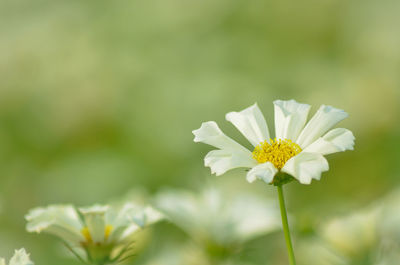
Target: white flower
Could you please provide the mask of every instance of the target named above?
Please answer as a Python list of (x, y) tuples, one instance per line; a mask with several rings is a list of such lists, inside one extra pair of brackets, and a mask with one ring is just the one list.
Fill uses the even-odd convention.
[(327, 161), (324, 156), (330, 154), (347, 150), (353, 150), (354, 142), (354, 137), (351, 131), (343, 128), (330, 129), (349, 115), (342, 110), (329, 106), (322, 105), (313, 117), (306, 123), (310, 105), (298, 103), (294, 100), (284, 101), (278, 100), (273, 102), (275, 107), (275, 139), (271, 139), (266, 121), (257, 104), (255, 104), (240, 112), (231, 112), (226, 115), (226, 119), (233, 124), (254, 147), (252, 152), (224, 134), (214, 121), (205, 122), (199, 129), (193, 131), (195, 142), (201, 142), (219, 148), (208, 153), (204, 159), (205, 165), (211, 168), (212, 174), (221, 175), (233, 168), (248, 168), (252, 169), (247, 173), (247, 181), (252, 182), (259, 178), (267, 183), (282, 184), (282, 181), (274, 176), (279, 172), (287, 173), (303, 184), (310, 184), (313, 179), (320, 179), (321, 173), (329, 169)]
[(349, 264), (348, 260), (338, 253), (333, 249), (325, 242), (317, 237), (311, 237), (301, 241), (298, 245), (298, 259), (300, 262), (300, 264), (315, 265), (347, 265)]
[(162, 192), (156, 197), (156, 205), (160, 211), (174, 223), (185, 231), (197, 242), (205, 244), (212, 244), (215, 246), (231, 246), (235, 244), (240, 244), (257, 236), (266, 234), (280, 228), (280, 221), (279, 212), (272, 201), (269, 201), (250, 194), (241, 193), (229, 196), (225, 194), (220, 190), (215, 188), (207, 188), (200, 193), (178, 190), (170, 190)]
[[(398, 190), (381, 199), (375, 201), (371, 204), (364, 208), (343, 216), (339, 216), (321, 223), (320, 227), (317, 229), (311, 245), (304, 241), (300, 244), (302, 247), (299, 252), (305, 259), (304, 264), (317, 265), (326, 263), (334, 265), (338, 264), (358, 264), (391, 265), (398, 264), (400, 257), (400, 191)], [(316, 251), (317, 245), (323, 246), (333, 255), (341, 258), (335, 262), (328, 257), (328, 255), (321, 256), (322, 251)]]
[[(71, 205), (54, 205), (43, 208), (37, 208), (33, 209), (26, 215), (27, 225), (27, 231), (40, 233), (42, 231), (59, 237), (74, 254), (89, 263), (102, 264), (112, 263), (117, 261), (131, 251), (132, 241), (130, 236), (139, 230), (163, 218), (160, 213), (150, 207), (141, 207), (127, 202), (123, 207), (119, 208), (106, 205), (97, 205), (90, 207), (77, 209)], [(82, 251), (86, 256), (81, 258)]]
[(381, 260), (380, 254), (382, 251), (383, 238), (379, 235), (377, 227), (380, 225), (381, 217), (381, 207), (372, 206), (344, 216), (336, 217), (330, 220), (326, 220), (316, 229), (314, 233), (302, 240), (299, 251), (299, 260), (302, 264), (317, 265), (344, 265), (349, 264), (372, 265), (377, 265), (379, 260)]
[(346, 257), (356, 257), (364, 255), (366, 253), (371, 253), (377, 249), (377, 246), (380, 242), (379, 236), (377, 228), (380, 220), (381, 208), (366, 209), (347, 216), (335, 218), (325, 223), (321, 229), (320, 233), (323, 239), (333, 248)]
[[(8, 264), (11, 265), (34, 265), (34, 264), (30, 259), (29, 254), (26, 253), (25, 249), (21, 248), (23, 249), (17, 250), (15, 250), (15, 254), (14, 255), (10, 260)], [(2, 258), (0, 258), (0, 265), (6, 265), (6, 263), (4, 259)]]

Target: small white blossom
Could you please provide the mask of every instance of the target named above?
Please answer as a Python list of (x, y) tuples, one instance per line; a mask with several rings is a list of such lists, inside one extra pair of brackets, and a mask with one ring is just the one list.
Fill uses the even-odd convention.
[(194, 193), (189, 191), (177, 190), (170, 190), (162, 192), (156, 197), (156, 205), (160, 211), (164, 213), (167, 218), (185, 231), (196, 241), (205, 244), (212, 244), (216, 246), (230, 246), (242, 243), (257, 236), (266, 234), (280, 228), (280, 219), (278, 210), (273, 202), (253, 195), (243, 193), (230, 196), (215, 188), (204, 189), (201, 193)]
[(305, 240), (300, 244), (300, 258), (304, 264), (317, 265), (325, 264), (334, 265), (359, 264), (366, 265), (394, 265), (398, 264), (400, 257), (400, 190), (395, 191), (381, 199), (375, 201), (366, 207), (346, 215), (340, 216), (324, 221), (316, 230), (315, 236), (310, 240)]
[(298, 253), (297, 257), (301, 264), (314, 265), (347, 265), (350, 263), (346, 260), (344, 256), (337, 252), (334, 248), (330, 247), (327, 243), (320, 238), (316, 237), (311, 237), (304, 240), (298, 245)]
[[(26, 215), (27, 225), (27, 231), (40, 233), (43, 232), (51, 234), (60, 238), (71, 251), (79, 258), (89, 263), (100, 264), (107, 264), (116, 262), (132, 252), (132, 241), (131, 236), (140, 229), (160, 220), (162, 216), (159, 212), (150, 207), (143, 207), (127, 203), (121, 207), (111, 207), (107, 205), (97, 205), (90, 207), (77, 209), (71, 205), (54, 205), (43, 208), (37, 208), (33, 209)], [(81, 256), (82, 251), (86, 256)]]
[[(15, 250), (15, 254), (14, 255), (10, 260), (8, 264), (9, 265), (34, 265), (34, 264), (30, 259), (30, 255), (26, 253), (25, 249), (21, 248), (23, 249), (17, 250)], [(0, 259), (0, 265), (6, 265), (5, 259), (1, 258)]]
[(380, 208), (372, 208), (359, 211), (347, 216), (335, 218), (325, 223), (320, 232), (322, 236), (329, 244), (346, 257), (353, 257), (362, 255), (366, 252), (372, 252), (380, 241), (377, 227), (380, 217)]
[(320, 179), (321, 173), (329, 169), (328, 163), (324, 156), (330, 154), (347, 150), (353, 150), (354, 142), (354, 137), (351, 131), (343, 128), (331, 129), (338, 123), (349, 115), (342, 110), (330, 106), (322, 105), (313, 117), (306, 124), (311, 105), (302, 104), (292, 100), (287, 101), (277, 100), (273, 102), (275, 107), (275, 139), (271, 139), (268, 127), (265, 118), (256, 103), (241, 112), (231, 112), (226, 115), (226, 119), (233, 124), (254, 147), (254, 151), (249, 150), (224, 134), (214, 121), (204, 122), (199, 129), (193, 131), (195, 142), (201, 142), (219, 148), (209, 152), (204, 159), (205, 165), (211, 168), (212, 173), (220, 175), (234, 168), (250, 168), (246, 178), (250, 182), (260, 179), (268, 183), (281, 184), (288, 180), (276, 178), (277, 173), (282, 172), (292, 176), (303, 184), (310, 184), (313, 179)]

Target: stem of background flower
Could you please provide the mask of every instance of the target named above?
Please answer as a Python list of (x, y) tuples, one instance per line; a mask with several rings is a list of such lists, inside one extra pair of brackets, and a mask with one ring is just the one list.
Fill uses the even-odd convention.
[(288, 222), (284, 197), (282, 185), (277, 185), (281, 215), (282, 219), (282, 223), (285, 239), (288, 252), (289, 262), (290, 265), (296, 265), (296, 263), (292, 245), (289, 227)]

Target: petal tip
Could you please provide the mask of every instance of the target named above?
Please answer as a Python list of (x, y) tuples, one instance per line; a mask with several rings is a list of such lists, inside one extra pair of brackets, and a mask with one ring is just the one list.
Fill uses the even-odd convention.
[(208, 122), (203, 122), (200, 127), (200, 128), (193, 130), (192, 133), (195, 136), (193, 140), (195, 142), (200, 142), (204, 140), (204, 134), (208, 135), (211, 133), (209, 132), (206, 131), (209, 130), (214, 130), (214, 132), (211, 132), (213, 133), (219, 132), (219, 128), (216, 122), (214, 121), (206, 121)]

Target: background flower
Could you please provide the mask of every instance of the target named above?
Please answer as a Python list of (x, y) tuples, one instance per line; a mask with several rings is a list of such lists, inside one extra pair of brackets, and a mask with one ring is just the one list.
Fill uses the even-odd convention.
[(400, 200), (399, 191), (397, 190), (364, 208), (347, 214), (323, 221), (316, 230), (315, 234), (300, 244), (302, 247), (300, 253), (302, 262), (309, 264), (351, 264), (357, 265), (394, 264), (398, 261), (400, 250), (400, 246), (398, 210)]
[(44, 208), (36, 208), (31, 210), (26, 216), (28, 232), (45, 232), (59, 237), (65, 244), (79, 259), (84, 260), (89, 263), (100, 264), (104, 264), (115, 263), (126, 258), (133, 253), (133, 245), (134, 241), (131, 237), (137, 231), (162, 219), (162, 215), (151, 207), (141, 207), (131, 203), (127, 203), (120, 208), (111, 207), (107, 205), (95, 205), (90, 207), (77, 209), (71, 205), (55, 205)]
[[(243, 177), (246, 172), (240, 169), (227, 172), (223, 178), (215, 178), (201, 162), (210, 146), (194, 145), (189, 131), (199, 126), (199, 121), (215, 119), (225, 133), (246, 147), (252, 146), (223, 118), (227, 110), (240, 110), (257, 101), (265, 114), (272, 134), (274, 122), (272, 100), (294, 98), (313, 106), (309, 113), (314, 113), (321, 102), (344, 109), (352, 115), (339, 126), (351, 129), (357, 137), (356, 151), (330, 155), (328, 161), (335, 170), (326, 172), (320, 182), (314, 181), (312, 188), (294, 183), (287, 185), (288, 209), (296, 223), (305, 215), (326, 218), (350, 213), (382, 197), (400, 184), (400, 125), (399, 121), (400, 105), (399, 53), (400, 39), (400, 8), (398, 0), (286, 1), (211, 0), (194, 1), (178, 0), (129, 1), (17, 0), (1, 0), (0, 8), (0, 191), (3, 208), (0, 218), (0, 253), (9, 253), (23, 245), (33, 253), (36, 264), (79, 265), (79, 261), (68, 258), (58, 248), (64, 249), (48, 237), (25, 233), (23, 216), (31, 208), (56, 202), (86, 205), (119, 197), (134, 187), (144, 187), (153, 195), (165, 186), (193, 190), (210, 181), (221, 182), (232, 190), (245, 190), (252, 194), (265, 194), (265, 185), (249, 185)], [(248, 252), (241, 260), (254, 265), (266, 265), (265, 254), (278, 256), (271, 265), (287, 265), (284, 248), (270, 253), (268, 249), (285, 244), (274, 234), (247, 242)], [(179, 229), (162, 223), (152, 228), (158, 239), (150, 242), (136, 260), (139, 265), (142, 257), (150, 257), (171, 240), (179, 241), (184, 236)], [(292, 229), (298, 239), (300, 231)]]
[(169, 220), (188, 233), (195, 242), (202, 247), (208, 257), (225, 260), (230, 258), (230, 255), (236, 254), (243, 246), (244, 242), (252, 239), (275, 231), (280, 228), (280, 219), (279, 212), (274, 201), (241, 192), (229, 195), (221, 189), (216, 188), (207, 188), (198, 193), (182, 190), (167, 190), (158, 194), (155, 199), (157, 208), (165, 214)]
[[(26, 253), (25, 249), (21, 248), (23, 249), (17, 250), (15, 250), (15, 254), (14, 255), (10, 260), (8, 264), (9, 265), (34, 265), (34, 264), (30, 259), (30, 255)], [(4, 259), (2, 258), (0, 258), (0, 265), (6, 265), (6, 263)]]

